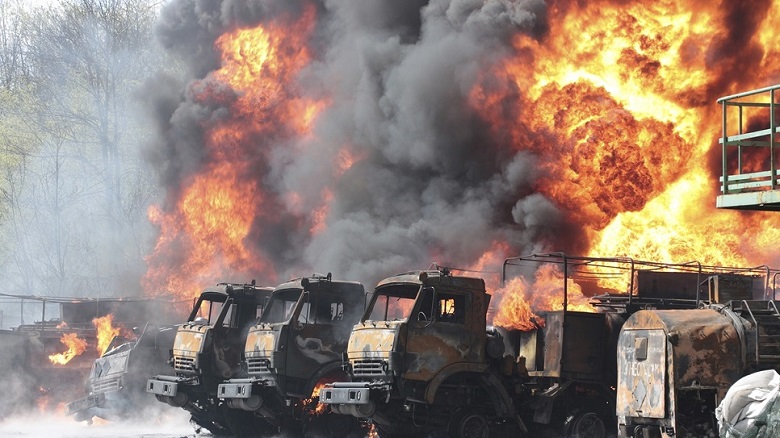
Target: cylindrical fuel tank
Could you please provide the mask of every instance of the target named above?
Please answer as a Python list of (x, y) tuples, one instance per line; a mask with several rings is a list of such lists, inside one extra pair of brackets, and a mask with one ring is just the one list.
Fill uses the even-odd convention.
[[(740, 319), (712, 309), (690, 309), (686, 310), (640, 310), (627, 319), (621, 330), (618, 342), (618, 361), (617, 416), (664, 418), (667, 410), (667, 403), (673, 404), (675, 391), (701, 387), (709, 387), (715, 389), (721, 399), (729, 387), (744, 374), (743, 345), (737, 327)], [(746, 331), (741, 327), (744, 336)]]

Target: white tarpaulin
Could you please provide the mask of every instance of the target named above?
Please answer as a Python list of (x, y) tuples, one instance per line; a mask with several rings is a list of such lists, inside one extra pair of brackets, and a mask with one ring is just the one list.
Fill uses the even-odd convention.
[(716, 415), (719, 425), (719, 433), (721, 438), (775, 438), (780, 436), (780, 402), (778, 402), (780, 391), (780, 375), (774, 370), (767, 370), (751, 374), (740, 379), (728, 390), (726, 395), (716, 410)]

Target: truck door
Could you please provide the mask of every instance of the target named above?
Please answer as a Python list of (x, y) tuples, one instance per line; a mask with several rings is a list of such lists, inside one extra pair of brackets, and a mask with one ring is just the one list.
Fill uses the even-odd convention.
[(632, 417), (665, 418), (665, 395), (667, 384), (667, 351), (666, 347), (667, 341), (664, 330), (655, 329), (645, 330), (625, 330), (620, 334), (618, 349), (618, 380), (616, 412), (618, 416)]
[(484, 325), (479, 331), (475, 329), (473, 320), (470, 316), (471, 296), (467, 293), (449, 289), (424, 287), (409, 318), (407, 333), (406, 370), (405, 378), (412, 380), (428, 381), (444, 368), (455, 363), (480, 361), (482, 349), (477, 346), (484, 345), (484, 341), (476, 336), (485, 337)]

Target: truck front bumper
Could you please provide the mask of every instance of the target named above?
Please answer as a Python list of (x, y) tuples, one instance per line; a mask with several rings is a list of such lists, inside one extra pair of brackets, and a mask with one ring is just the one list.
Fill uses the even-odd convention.
[(67, 415), (72, 415), (76, 416), (77, 421), (89, 420), (94, 415), (90, 415), (89, 411), (95, 408), (102, 407), (105, 401), (105, 393), (99, 393), (82, 398), (69, 403), (66, 406)]
[(223, 399), (242, 398), (247, 399), (254, 395), (258, 395), (258, 389), (265, 387), (272, 387), (276, 386), (275, 380), (267, 378), (247, 378), (243, 379), (232, 379), (228, 380), (224, 383), (218, 385), (217, 394), (218, 398)]
[(390, 387), (389, 383), (349, 382), (335, 382), (328, 385), (320, 391), (319, 403), (330, 405), (332, 411), (340, 414), (351, 415), (358, 418), (368, 418), (373, 416), (376, 411), (376, 402), (371, 397), (371, 390), (375, 391), (374, 395), (378, 395), (386, 401), (389, 399)]
[(370, 388), (368, 382), (335, 382), (323, 388), (320, 392), (320, 398), (319, 402), (325, 404), (368, 404), (370, 400)]
[(188, 388), (197, 385), (199, 381), (197, 377), (182, 377), (161, 375), (147, 380), (146, 388), (146, 392), (160, 396), (174, 397), (181, 392), (187, 392)]

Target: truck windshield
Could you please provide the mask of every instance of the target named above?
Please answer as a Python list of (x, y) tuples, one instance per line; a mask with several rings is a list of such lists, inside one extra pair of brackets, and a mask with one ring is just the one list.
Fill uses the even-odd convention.
[[(197, 317), (195, 321), (201, 321), (209, 325), (213, 324), (215, 322), (222, 311), (225, 301), (219, 301), (207, 299), (202, 299), (199, 303), (196, 315)], [(229, 321), (229, 317), (225, 319)]]
[(363, 319), (375, 321), (405, 320), (409, 318), (417, 296), (420, 289), (419, 285), (404, 285), (400, 286), (387, 286), (376, 290)]
[(285, 322), (289, 321), (302, 292), (300, 289), (289, 289), (274, 293), (270, 299), (260, 319), (260, 322), (272, 324)]

